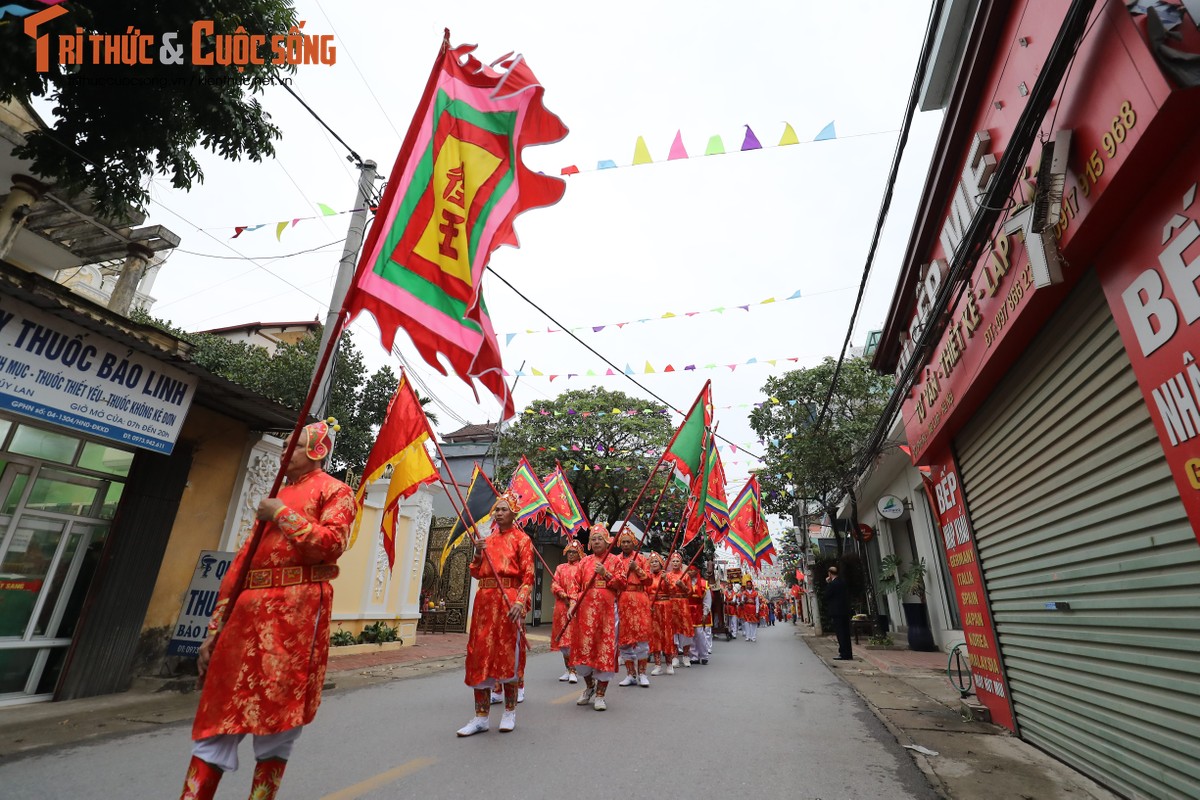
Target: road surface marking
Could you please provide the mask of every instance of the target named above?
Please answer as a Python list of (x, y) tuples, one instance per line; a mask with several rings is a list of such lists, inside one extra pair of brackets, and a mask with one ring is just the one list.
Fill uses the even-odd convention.
[(559, 705), (567, 703), (567, 702), (577, 700), (580, 694), (576, 692), (572, 692), (572, 693), (558, 698), (551, 701), (550, 704), (555, 705)]
[(323, 796), (320, 800), (353, 800), (373, 790), (401, 779), (435, 763), (438, 759), (426, 757), (414, 759), (397, 767), (379, 774), (339, 791)]

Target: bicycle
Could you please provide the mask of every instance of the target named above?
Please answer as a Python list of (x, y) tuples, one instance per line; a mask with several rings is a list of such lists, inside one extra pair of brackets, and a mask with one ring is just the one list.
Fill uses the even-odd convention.
[(950, 649), (946, 669), (947, 678), (953, 687), (959, 692), (961, 697), (965, 699), (973, 693), (973, 685), (968, 650), (965, 642), (958, 642)]

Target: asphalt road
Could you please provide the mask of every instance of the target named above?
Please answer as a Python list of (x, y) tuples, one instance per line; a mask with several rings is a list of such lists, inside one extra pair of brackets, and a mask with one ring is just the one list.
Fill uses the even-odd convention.
[[(460, 669), (327, 695), (318, 716), (298, 742), (279, 797), (300, 800), (350, 800), (354, 798), (494, 799), (692, 797), (734, 799), (935, 798), (920, 771), (858, 697), (814, 656), (790, 624), (761, 629), (757, 643), (716, 641), (711, 663), (652, 679), (652, 688), (609, 688), (607, 712), (574, 705), (578, 690), (557, 681), (563, 662), (554, 652), (528, 659), (526, 701), (520, 705), (515, 732), (498, 733), (500, 706), (494, 706), (490, 732), (459, 740), (454, 733), (472, 715), (472, 701)], [(0, 800), (160, 799), (178, 798), (190, 750), (189, 725), (178, 723), (150, 733), (109, 738), (89, 745), (42, 752), (0, 766)], [(240, 800), (248, 795), (252, 758), (249, 741), (242, 744), (242, 769), (225, 777), (216, 796), (222, 800)]]

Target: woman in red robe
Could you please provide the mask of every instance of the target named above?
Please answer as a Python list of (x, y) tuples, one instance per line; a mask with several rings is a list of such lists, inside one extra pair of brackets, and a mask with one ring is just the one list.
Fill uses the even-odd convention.
[(576, 703), (581, 706), (591, 704), (598, 712), (606, 709), (606, 689), (617, 669), (616, 612), (616, 600), (626, 583), (619, 557), (610, 552), (611, 538), (604, 525), (596, 524), (590, 528), (589, 547), (592, 553), (580, 562), (579, 573), (582, 587), (580, 597), (574, 609), (571, 656), (577, 671), (584, 678), (586, 686)]
[[(321, 465), (332, 447), (330, 423), (318, 422), (298, 430), (292, 456), (284, 468), (286, 481), (276, 497), (262, 500), (256, 516), (266, 524), (256, 550), (252, 554), (244, 544), (222, 583), (206, 639), (200, 649), (197, 665), (203, 688), (193, 727), (194, 752), (182, 793), (183, 800), (210, 800), (223, 773), (238, 769), (237, 747), (246, 734), (253, 734), (256, 762), (251, 795), (264, 800), (275, 798), (286, 763), (303, 726), (312, 721), (320, 703), (328, 657), (332, 587), (329, 582), (339, 573), (335, 563), (346, 547), (356, 510), (351, 488), (322, 471)], [(245, 576), (245, 584), (231, 609), (230, 602), (236, 575)], [(249, 558), (249, 572), (241, 571)]]
[(566, 562), (556, 567), (551, 587), (555, 600), (551, 638), (552, 646), (557, 646), (563, 656), (566, 672), (558, 679), (574, 684), (578, 682), (578, 677), (570, 656), (571, 633), (567, 628), (567, 618), (571, 604), (577, 601), (582, 587), (578, 577), (578, 565), (583, 556), (583, 546), (578, 540), (572, 539), (563, 550)]
[[(667, 572), (663, 575), (659, 590), (670, 599), (668, 626), (680, 655), (678, 661), (685, 667), (691, 667), (691, 649), (694, 632), (688, 600), (691, 592), (691, 584), (685, 571), (681, 553), (676, 551), (669, 557)], [(676, 659), (672, 658), (672, 666), (675, 666)]]
[(656, 666), (650, 672), (650, 676), (658, 676), (664, 673), (675, 674), (671, 661), (675, 652), (673, 635), (670, 629), (670, 613), (671, 601), (664, 591), (663, 574), (664, 563), (661, 555), (652, 552), (646, 557), (651, 574), (650, 578), (651, 614), (651, 637), (649, 643), (649, 649)]
[(497, 501), (492, 511), (493, 528), (490, 534), (476, 543), (477, 552), (470, 566), (470, 574), (479, 581), (473, 607), (467, 650), (465, 683), (474, 690), (475, 715), (469, 723), (456, 732), (463, 738), (489, 729), (490, 695), (495, 681), (503, 684), (504, 708), (499, 729), (502, 733), (515, 729), (519, 676), (527, 643), (522, 622), (528, 611), (534, 583), (534, 557), (532, 540), (514, 523), (519, 501), (515, 493), (509, 491)]

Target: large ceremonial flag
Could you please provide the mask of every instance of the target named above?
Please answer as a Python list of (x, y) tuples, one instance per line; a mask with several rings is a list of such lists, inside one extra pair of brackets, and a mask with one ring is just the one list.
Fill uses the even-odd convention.
[(403, 370), (398, 386), (389, 404), (385, 419), (365, 464), (356, 496), (356, 502), (359, 512), (352, 530), (349, 547), (352, 547), (357, 537), (365, 495), (370, 484), (382, 478), (390, 467), (391, 472), (381, 520), (384, 547), (390, 569), (395, 563), (395, 537), (399, 502), (414, 493), (419, 486), (439, 480), (439, 473), (424, 445), (434, 438), (426, 416)]
[(497, 340), (481, 291), (482, 275), (492, 252), (502, 245), (519, 245), (512, 226), (517, 215), (528, 209), (555, 204), (565, 192), (564, 181), (528, 170), (519, 157), (524, 147), (562, 140), (568, 129), (543, 104), (543, 89), (521, 56), (510, 56), (488, 67), (473, 56), (473, 44), (450, 49), (448, 30), (430, 78), (393, 168), (374, 223), (370, 230), (345, 307), (351, 320), (361, 311), (369, 311), (379, 324), (383, 346), (391, 351), (396, 330), (403, 327), (426, 362), (445, 375), (440, 354), (469, 386), (476, 379), (501, 400), (504, 420), (515, 414), (510, 391), (504, 381)]
[(580, 529), (587, 527), (588, 522), (573, 489), (560, 465), (556, 464), (555, 470), (546, 476), (542, 484), (544, 492), (550, 504), (551, 514), (547, 519), (553, 525), (557, 525), (565, 538), (569, 539)]
[(757, 477), (753, 474), (750, 479), (738, 494), (729, 510), (729, 531), (723, 542), (751, 569), (757, 569), (757, 563), (760, 559), (758, 547), (763, 537), (770, 543), (770, 538), (765, 520), (761, 512), (761, 495)]
[(516, 522), (523, 522), (550, 510), (551, 505), (534, 470), (523, 454), (509, 484), (509, 491), (515, 492), (518, 498), (519, 509), (516, 515)]
[(773, 545), (773, 540), (767, 532), (762, 539), (755, 544), (755, 569), (759, 569), (768, 564), (773, 563), (773, 559), (776, 552)]
[(478, 463), (474, 463), (471, 482), (467, 492), (465, 510), (460, 513), (449, 535), (439, 559), (439, 574), (449, 555), (465, 536), (470, 534), (473, 539), (479, 538), (491, 526), (491, 513), (499, 495), (492, 483), (482, 471)]
[(663, 460), (672, 464), (675, 479), (683, 489), (692, 490), (701, 468), (707, 435), (712, 423), (711, 381), (706, 381), (700, 393), (669, 444)]

